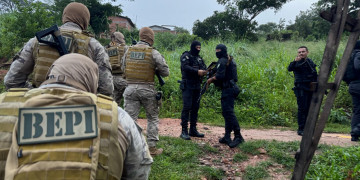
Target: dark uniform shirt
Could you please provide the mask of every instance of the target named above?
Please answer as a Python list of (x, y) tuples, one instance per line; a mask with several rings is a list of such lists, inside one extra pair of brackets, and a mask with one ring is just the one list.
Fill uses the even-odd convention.
[(293, 71), (295, 78), (295, 84), (298, 83), (316, 82), (317, 80), (316, 64), (309, 58), (308, 58), (305, 60), (303, 59), (299, 61), (292, 61), (288, 67), (288, 71)]
[(238, 79), (237, 80), (237, 75), (236, 64), (232, 61), (230, 61), (229, 65), (227, 65), (228, 61), (228, 59), (224, 57), (223, 57), (218, 60), (216, 71), (216, 78), (215, 85), (220, 87), (223, 88), (228, 88), (235, 84), (236, 83)]
[(198, 70), (206, 70), (206, 66), (203, 59), (199, 56), (194, 56), (189, 53), (191, 52), (185, 51), (181, 57), (181, 66), (182, 80), (185, 81), (185, 88), (198, 89), (200, 89), (200, 85), (202, 80), (202, 77), (198, 75)]

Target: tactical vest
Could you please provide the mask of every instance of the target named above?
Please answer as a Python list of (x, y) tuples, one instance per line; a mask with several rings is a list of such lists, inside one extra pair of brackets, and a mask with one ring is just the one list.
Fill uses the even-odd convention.
[(122, 58), (125, 53), (125, 45), (121, 45), (117, 46), (112, 46), (107, 49), (107, 52), (109, 56), (110, 63), (112, 67), (112, 73), (115, 74), (123, 74), (123, 72), (121, 68), (122, 64)]
[[(27, 121), (18, 120), (12, 138), (13, 143), (9, 151), (9, 155), (6, 163), (6, 179), (16, 179), (20, 180), (35, 179), (82, 179), (86, 180), (93, 179), (121, 179), (126, 150), (126, 142), (125, 131), (120, 127), (121, 134), (118, 131), (118, 116), (117, 105), (110, 97), (79, 91), (74, 91), (63, 89), (34, 89), (32, 90), (6, 94), (3, 102), (7, 99), (23, 102), (22, 105), (8, 107), (8, 115), (16, 117), (20, 113), (20, 117), (25, 116), (26, 108), (31, 108), (30, 114), (34, 113), (34, 121), (31, 125), (34, 132), (30, 131), (32, 135), (28, 144), (23, 140), (29, 128), (22, 128)], [(71, 140), (50, 140), (42, 139), (43, 142), (33, 143), (38, 140), (34, 137), (40, 132), (47, 136), (54, 138), (58, 136), (62, 137), (73, 130), (77, 124), (86, 130), (90, 129), (98, 132), (96, 136), (81, 138), (75, 133), (76, 138)], [(79, 120), (75, 109), (72, 116), (67, 116), (73, 111), (66, 111), (61, 117), (61, 108), (79, 108), (91, 106), (96, 108), (94, 117), (97, 116), (97, 128), (86, 123), (91, 116), (86, 116), (85, 120)], [(42, 120), (47, 123), (38, 122), (39, 118), (35, 116), (36, 113), (41, 114), (41, 109), (48, 109), (55, 108), (60, 109), (55, 112), (48, 111)], [(0, 116), (0, 119), (7, 119), (7, 116)], [(63, 126), (64, 122), (71, 125)], [(42, 128), (36, 128), (41, 124)], [(25, 109), (18, 109), (22, 107)]]
[(128, 83), (135, 82), (154, 82), (155, 68), (155, 62), (152, 57), (152, 52), (153, 48), (149, 47), (145, 47), (131, 46), (128, 50), (126, 56), (126, 61), (125, 76)]
[[(32, 79), (32, 83), (35, 87), (39, 87), (43, 81), (45, 81), (47, 73), (50, 67), (56, 59), (60, 57), (59, 53), (57, 49), (48, 45), (42, 43), (36, 42), (34, 50), (35, 64), (33, 72), (29, 79)], [(74, 31), (61, 29), (61, 34), (63, 38), (65, 46), (69, 53), (78, 53), (83, 55), (88, 56), (88, 51), (89, 43), (91, 38), (85, 33), (78, 31)], [(50, 35), (43, 38), (49, 41), (54, 41)]]
[(12, 134), (14, 127), (15, 124), (18, 118), (18, 109), (23, 106), (23, 104), (26, 99), (27, 98), (23, 98), (27, 89), (19, 88), (14, 88), (9, 90), (10, 91), (6, 93), (6, 96), (1, 96), (0, 99), (0, 179), (4, 179), (5, 171), (5, 166), (7, 157), (12, 141)]

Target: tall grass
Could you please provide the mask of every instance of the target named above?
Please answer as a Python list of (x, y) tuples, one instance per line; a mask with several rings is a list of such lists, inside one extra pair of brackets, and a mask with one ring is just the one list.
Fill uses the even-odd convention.
[[(287, 71), (287, 67), (297, 54), (297, 48), (303, 45), (307, 46), (309, 50), (309, 56), (318, 66), (317, 68), (318, 72), (321, 63), (325, 45), (325, 41), (311, 42), (299, 41), (301, 42), (289, 41), (284, 42), (272, 41), (263, 41), (255, 43), (251, 43), (244, 41), (230, 42), (224, 42), (215, 39), (207, 42), (203, 42), (200, 54), (204, 59), (206, 64), (216, 61), (215, 50), (216, 45), (220, 43), (227, 45), (229, 54), (233, 55), (237, 64), (238, 72), (238, 84), (241, 88), (241, 92), (239, 96), (236, 100), (235, 111), (239, 121), (244, 124), (265, 126), (269, 125), (278, 126), (290, 126), (296, 124), (296, 116), (297, 108), (295, 95), (292, 90), (294, 79), (293, 74)], [(164, 101), (161, 113), (161, 117), (180, 118), (182, 106), (181, 92), (177, 80), (181, 79), (180, 60), (180, 56), (185, 50), (189, 50), (190, 44), (184, 47), (180, 47), (173, 51), (161, 51), (167, 61), (170, 68), (170, 76), (165, 78), (166, 84), (162, 89), (164, 92)], [(223, 125), (223, 120), (221, 115), (220, 92), (212, 85), (203, 97), (201, 102), (201, 106), (199, 112), (199, 121), (219, 125)], [(334, 109), (330, 120), (334, 122), (340, 121), (344, 124), (348, 125), (351, 105), (351, 100), (348, 95), (346, 86), (342, 85), (340, 89), (339, 95), (334, 105)], [(336, 61), (338, 63), (344, 49), (344, 41), (340, 46)], [(331, 81), (336, 73), (331, 73)], [(337, 64), (334, 66), (336, 70)]]

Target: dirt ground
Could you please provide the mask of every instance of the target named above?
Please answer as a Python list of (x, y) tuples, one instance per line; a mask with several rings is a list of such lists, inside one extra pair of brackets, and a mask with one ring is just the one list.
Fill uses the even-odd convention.
[[(219, 149), (219, 155), (210, 154), (200, 158), (199, 160), (202, 165), (209, 166), (220, 169), (224, 171), (227, 179), (241, 179), (241, 174), (243, 174), (246, 167), (250, 165), (253, 166), (262, 161), (266, 161), (269, 157), (265, 149), (259, 149), (260, 154), (255, 156), (249, 156), (249, 158), (246, 162), (237, 163), (233, 161), (234, 155), (240, 151), (237, 147), (232, 149), (225, 145), (219, 143), (218, 139), (224, 136), (224, 127), (211, 126), (206, 124), (198, 123), (198, 131), (205, 134), (204, 138), (192, 138), (192, 141), (194, 141), (200, 145), (204, 145), (208, 143), (213, 147)], [(245, 141), (258, 140), (274, 140), (286, 142), (293, 141), (301, 141), (301, 136), (297, 135), (296, 131), (273, 129), (242, 129), (241, 133), (245, 140)], [(350, 141), (350, 134), (324, 133), (323, 134), (320, 140), (320, 144), (334, 145), (346, 147), (347, 146), (359, 145), (359, 143)], [(180, 119), (172, 119), (166, 118), (164, 119), (160, 119), (159, 128), (159, 135), (162, 136), (179, 137), (181, 132)], [(269, 170), (271, 176), (270, 179), (290, 179), (291, 173), (282, 169), (282, 165), (277, 164), (273, 164)], [(139, 119), (138, 123), (144, 130), (145, 133), (147, 125), (145, 119)]]

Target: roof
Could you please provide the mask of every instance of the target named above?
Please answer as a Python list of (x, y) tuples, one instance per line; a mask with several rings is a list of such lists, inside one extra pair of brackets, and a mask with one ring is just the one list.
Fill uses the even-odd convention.
[(120, 17), (125, 19), (128, 20), (128, 21), (133, 28), (135, 28), (135, 25), (129, 17), (125, 16), (114, 16), (116, 17)]
[(171, 31), (171, 29), (161, 26), (157, 25), (152, 25), (154, 26), (149, 26), (149, 28), (154, 29), (152, 28), (157, 28), (162, 29), (167, 31)]

